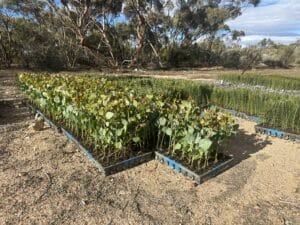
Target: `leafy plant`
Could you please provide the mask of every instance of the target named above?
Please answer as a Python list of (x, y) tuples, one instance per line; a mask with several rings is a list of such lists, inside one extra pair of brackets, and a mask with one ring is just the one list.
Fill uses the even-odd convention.
[(173, 104), (165, 104), (162, 108), (161, 114), (159, 120), (158, 119), (159, 129), (158, 148), (167, 150), (172, 157), (178, 156), (183, 160), (187, 161), (189, 165), (199, 170), (203, 167), (207, 167), (209, 159), (213, 159), (216, 164), (218, 158), (223, 151), (230, 138), (236, 134), (237, 127), (231, 117), (225, 114), (219, 112), (215, 109), (202, 111), (199, 107), (197, 107), (194, 101), (184, 101), (174, 100)]
[[(157, 92), (141, 88), (135, 90), (131, 87), (138, 84), (124, 85), (124, 81), (116, 79), (109, 80), (102, 77), (48, 75), (43, 74), (20, 74), (19, 79), (20, 88), (30, 100), (34, 104), (55, 121), (63, 125), (88, 146), (92, 148), (95, 156), (108, 164), (111, 159), (125, 158), (134, 152), (146, 150), (150, 151), (156, 148), (168, 151), (174, 156), (178, 154), (192, 165), (197, 161), (198, 167), (202, 164), (206, 167), (209, 159), (217, 160), (217, 156), (222, 152), (219, 146), (223, 146), (228, 139), (234, 135), (236, 128), (233, 121), (229, 116), (213, 110), (203, 111), (194, 100), (189, 99), (183, 88)], [(154, 83), (153, 87), (157, 85), (157, 89), (164, 89), (158, 84)], [(146, 79), (146, 85), (151, 85)]]
[[(161, 79), (134, 77), (109, 77), (106, 79), (115, 80), (120, 88), (121, 87), (126, 86), (134, 89), (139, 93), (155, 93), (169, 99), (175, 99), (173, 98), (184, 100), (193, 99), (196, 103), (197, 106), (203, 106), (211, 104), (225, 108), (231, 109), (253, 115), (261, 117), (265, 122), (264, 126), (293, 133), (300, 134), (300, 115), (297, 113), (300, 106), (300, 97), (296, 96), (283, 95), (276, 93), (268, 93), (239, 88), (223, 88), (205, 84), (199, 82), (187, 80)], [(282, 102), (279, 105), (278, 102)]]

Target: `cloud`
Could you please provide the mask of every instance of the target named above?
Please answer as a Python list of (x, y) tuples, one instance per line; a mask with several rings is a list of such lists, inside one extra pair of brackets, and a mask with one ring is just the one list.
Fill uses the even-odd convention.
[(233, 29), (245, 31), (246, 37), (242, 38), (242, 45), (251, 42), (256, 42), (264, 38), (270, 38), (278, 42), (287, 44), (295, 41), (300, 38), (300, 0), (262, 0), (261, 4), (257, 8), (251, 7), (247, 8), (242, 15), (234, 20), (228, 21), (228, 25)]
[(272, 39), (275, 42), (284, 44), (288, 44), (296, 42), (298, 40), (300, 40), (300, 35), (298, 36), (276, 36), (258, 35), (248, 35), (244, 37), (243, 37), (241, 41), (241, 42), (243, 46), (247, 46), (256, 44), (263, 39), (266, 38)]

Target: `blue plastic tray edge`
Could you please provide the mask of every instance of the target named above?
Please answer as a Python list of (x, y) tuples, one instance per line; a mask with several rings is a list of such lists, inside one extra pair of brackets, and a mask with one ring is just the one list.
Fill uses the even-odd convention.
[(92, 161), (95, 166), (106, 176), (114, 174), (125, 170), (149, 161), (153, 159), (153, 152), (148, 152), (139, 156), (133, 157), (131, 158), (117, 163), (106, 167), (102, 166), (93, 156), (91, 152), (82, 146), (72, 134), (63, 128), (61, 128), (64, 135), (75, 144), (82, 153), (91, 161)]
[(155, 151), (155, 159), (166, 165), (177, 172), (180, 173), (197, 183), (200, 184), (209, 179), (216, 176), (217, 175), (229, 168), (229, 164), (232, 162), (233, 158), (231, 158), (220, 164), (214, 167), (210, 170), (202, 174), (198, 174), (192, 171), (181, 164), (172, 159), (157, 151)]
[(300, 141), (300, 135), (296, 135), (296, 134), (289, 133), (282, 131), (269, 128), (262, 127), (261, 125), (255, 125), (255, 132), (258, 133), (265, 134), (271, 136), (280, 137), (278, 138), (283, 138), (294, 141)]
[(90, 151), (83, 147), (75, 137), (69, 132), (65, 129), (57, 126), (50, 120), (40, 111), (36, 109), (27, 101), (23, 101), (23, 102), (31, 111), (40, 115), (49, 125), (51, 127), (58, 131), (61, 131), (69, 140), (73, 142), (80, 151), (82, 153), (98, 168), (100, 172), (101, 172), (106, 176), (114, 174), (118, 172), (123, 171), (125, 170), (149, 161), (153, 159), (154, 159), (154, 153), (152, 152), (148, 152), (139, 156), (133, 157), (129, 159), (128, 159), (107, 167), (103, 167), (93, 156)]

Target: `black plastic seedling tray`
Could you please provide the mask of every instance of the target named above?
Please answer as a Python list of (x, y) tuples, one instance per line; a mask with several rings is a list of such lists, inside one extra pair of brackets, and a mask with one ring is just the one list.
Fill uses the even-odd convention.
[(154, 156), (153, 152), (148, 152), (138, 156), (130, 158), (126, 160), (120, 162), (113, 165), (107, 166), (105, 167), (100, 164), (94, 157), (91, 152), (81, 145), (77, 139), (69, 132), (63, 128), (61, 128), (62, 131), (65, 136), (76, 145), (79, 150), (100, 170), (105, 176), (111, 175), (122, 171), (139, 165), (143, 163), (145, 163), (153, 159), (155, 157)]
[(256, 133), (265, 134), (271, 136), (282, 138), (288, 140), (295, 141), (299, 142), (300, 140), (300, 135), (298, 135), (277, 130), (268, 128), (266, 128), (260, 125), (256, 125), (255, 128)]
[(161, 153), (156, 151), (155, 154), (155, 159), (171, 168), (173, 170), (177, 172), (182, 174), (188, 178), (199, 184), (200, 184), (207, 180), (216, 176), (230, 167), (230, 164), (233, 159), (234, 158), (229, 157), (229, 159), (213, 167), (207, 171), (200, 174), (198, 174), (192, 171), (186, 167), (176, 161)]
[(80, 151), (82, 153), (98, 168), (101, 173), (106, 176), (114, 174), (139, 165), (147, 162), (154, 159), (154, 153), (152, 152), (148, 152), (138, 156), (134, 157), (128, 159), (106, 167), (101, 165), (94, 157), (91, 152), (84, 147), (70, 132), (63, 128), (57, 125), (45, 116), (42, 112), (38, 110), (28, 102), (24, 100), (24, 104), (34, 113), (36, 113), (43, 118), (46, 123), (52, 128), (59, 132), (61, 132), (71, 141), (75, 144), (75, 145)]

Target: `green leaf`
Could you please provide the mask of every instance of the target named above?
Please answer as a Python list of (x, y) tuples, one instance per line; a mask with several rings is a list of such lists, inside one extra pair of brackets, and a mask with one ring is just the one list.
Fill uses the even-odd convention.
[(121, 120), (121, 121), (124, 127), (125, 125), (125, 128), (128, 124), (128, 121), (124, 119)]
[(193, 154), (192, 158), (193, 162), (195, 160), (199, 160), (201, 158), (201, 154), (195, 154), (197, 153)]
[(161, 126), (165, 126), (165, 125), (167, 121), (168, 120), (164, 117), (161, 117), (159, 120), (160, 127)]
[(121, 149), (122, 147), (122, 143), (120, 142), (116, 142), (115, 145), (116, 149)]
[(59, 102), (60, 104), (60, 98), (57, 96), (54, 97), (54, 102), (58, 104)]
[(136, 143), (140, 142), (141, 141), (140, 137), (137, 136), (131, 139)]
[(133, 100), (133, 106), (138, 107), (138, 102), (135, 100)]
[(43, 92), (42, 94), (44, 97), (48, 97), (48, 93), (47, 92)]
[(202, 139), (199, 144), (199, 147), (203, 149), (205, 152), (208, 151), (213, 143), (210, 139)]
[(196, 143), (194, 144), (196, 144), (200, 143), (201, 139), (201, 138), (198, 134), (194, 142)]
[(192, 126), (188, 126), (188, 132), (192, 134), (194, 133), (194, 128)]
[(124, 130), (121, 129), (117, 129), (116, 131), (116, 135), (119, 136), (123, 135), (122, 134), (122, 131)]
[(72, 112), (73, 110), (73, 106), (72, 105), (68, 105), (66, 109), (68, 112)]
[(172, 134), (172, 129), (171, 128), (167, 128), (165, 133), (169, 136), (173, 135)]
[(43, 107), (45, 107), (47, 104), (46, 100), (43, 98), (41, 98), (40, 101), (40, 105)]
[(145, 96), (149, 99), (152, 99), (153, 97), (153, 95), (148, 94)]
[(178, 150), (181, 149), (182, 145), (179, 143), (178, 143), (174, 146), (174, 150)]
[(190, 145), (192, 145), (194, 142), (195, 138), (193, 134), (189, 133), (188, 132), (184, 138), (185, 141)]
[(114, 113), (112, 112), (107, 112), (105, 116), (107, 120), (108, 119), (109, 120), (113, 117)]

